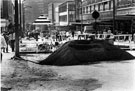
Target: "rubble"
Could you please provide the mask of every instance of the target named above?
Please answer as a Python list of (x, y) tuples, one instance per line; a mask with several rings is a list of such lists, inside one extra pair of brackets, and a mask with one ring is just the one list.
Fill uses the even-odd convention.
[(117, 62), (118, 61), (122, 61), (127, 60), (134, 59), (135, 57), (123, 50), (111, 44), (104, 40), (75, 40), (67, 42), (60, 47), (60, 48), (55, 51), (45, 59), (40, 61), (39, 64), (44, 65), (52, 65), (61, 66), (78, 65), (89, 64), (94, 63), (98, 63), (104, 61), (109, 62), (113, 61)]

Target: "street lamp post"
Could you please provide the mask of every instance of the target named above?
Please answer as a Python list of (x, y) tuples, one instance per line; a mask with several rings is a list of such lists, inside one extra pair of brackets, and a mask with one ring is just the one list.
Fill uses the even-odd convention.
[(15, 58), (19, 58), (20, 57), (19, 52), (19, 33), (18, 28), (19, 30), (18, 25), (19, 25), (18, 20), (18, 0), (15, 0)]
[(25, 13), (24, 4), (22, 2), (23, 11), (22, 9), (23, 13), (23, 31), (25, 34)]
[(115, 31), (115, 15), (116, 11), (115, 0), (113, 0), (113, 34)]
[(22, 31), (22, 7), (21, 0), (19, 0), (19, 4), (20, 14), (20, 31)]
[(83, 12), (82, 1), (81, 2), (81, 35), (83, 32)]

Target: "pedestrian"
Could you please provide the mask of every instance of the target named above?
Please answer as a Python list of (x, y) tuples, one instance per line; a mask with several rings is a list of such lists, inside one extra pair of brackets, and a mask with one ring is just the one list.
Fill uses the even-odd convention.
[(107, 33), (106, 39), (110, 44), (114, 44), (114, 35), (111, 31), (110, 28)]
[[(6, 41), (3, 35), (1, 34), (0, 33), (1, 43), (1, 50), (6, 48), (7, 46)], [(2, 56), (2, 50), (1, 53), (1, 60), (2, 62), (2, 58), (3, 54)]]
[(5, 50), (6, 50), (6, 53), (8, 53), (8, 47), (9, 41), (9, 37), (7, 31), (6, 33), (5, 31), (3, 35), (6, 41), (7, 46)]
[(81, 31), (78, 31), (78, 40), (81, 40)]
[(103, 32), (103, 39), (106, 39), (107, 35), (106, 29), (104, 29)]
[(15, 33), (12, 33), (10, 34), (9, 35), (10, 46), (12, 50), (12, 52), (14, 52), (15, 46)]
[(73, 31), (72, 30), (72, 36), (74, 40), (74, 38), (75, 32)]
[(59, 41), (59, 32), (56, 32), (56, 41)]

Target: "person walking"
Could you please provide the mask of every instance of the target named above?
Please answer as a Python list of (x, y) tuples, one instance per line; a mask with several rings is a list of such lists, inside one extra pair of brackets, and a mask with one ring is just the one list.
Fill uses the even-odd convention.
[(3, 57), (2, 53), (2, 49), (5, 49), (7, 46), (6, 41), (3, 35), (1, 34), (0, 33), (1, 43), (1, 62), (2, 60), (2, 55)]
[(108, 30), (107, 33), (106, 39), (110, 44), (114, 44), (114, 34), (110, 31), (112, 30)]
[(12, 50), (12, 52), (14, 52), (15, 46), (15, 33), (12, 33), (10, 34), (9, 35), (10, 46)]
[(3, 35), (6, 41), (7, 46), (5, 50), (6, 52), (7, 54), (8, 52), (8, 48), (9, 40), (9, 36), (7, 32), (4, 32)]
[(74, 40), (74, 38), (75, 32), (73, 31), (72, 30), (72, 36)]

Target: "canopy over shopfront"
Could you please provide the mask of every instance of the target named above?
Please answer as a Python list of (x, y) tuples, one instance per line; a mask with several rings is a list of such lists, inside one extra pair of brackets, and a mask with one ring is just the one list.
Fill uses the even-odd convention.
[(9, 23), (8, 20), (4, 19), (0, 19), (0, 24), (1, 32), (6, 31), (6, 29)]
[(0, 27), (6, 27), (8, 22), (8, 20), (4, 19), (0, 19)]

